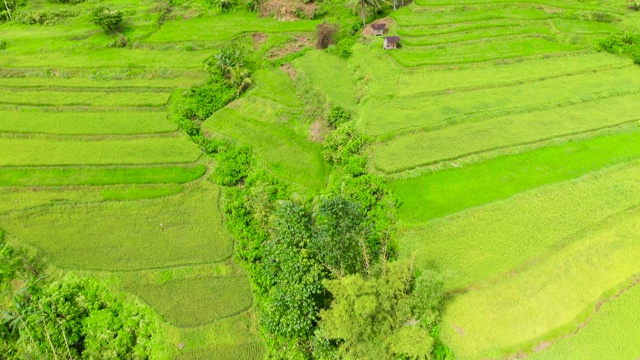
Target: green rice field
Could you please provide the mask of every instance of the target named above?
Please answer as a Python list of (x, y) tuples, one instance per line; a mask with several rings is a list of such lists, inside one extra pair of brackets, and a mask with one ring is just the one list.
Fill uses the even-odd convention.
[[(224, 189), (210, 180), (217, 163), (173, 123), (172, 101), (207, 78), (205, 63), (226, 46), (242, 46), (249, 55), (247, 65), (257, 67), (246, 92), (205, 119), (192, 119), (205, 135), (252, 147), (255, 169), (264, 170), (313, 207), (344, 174), (323, 159), (323, 140), (331, 129), (324, 117), (332, 106), (341, 106), (352, 114), (356, 129), (364, 136), (368, 171), (384, 179), (399, 202), (393, 235), (399, 260), (409, 260), (417, 272), (434, 270), (443, 275), (446, 299), (438, 338), (455, 355), (440, 360), (636, 360), (640, 359), (640, 241), (640, 68), (626, 55), (598, 51), (597, 43), (609, 35), (636, 33), (640, 30), (640, 13), (628, 10), (623, 0), (418, 0), (368, 14), (367, 24), (381, 17), (389, 25), (385, 36), (400, 35), (400, 49), (382, 50), (382, 38), (364, 36), (348, 17), (361, 22), (344, 4), (331, 2), (295, 3), (319, 15), (315, 17), (287, 10), (288, 3), (260, 3), (305, 19), (278, 19), (246, 11), (244, 3), (225, 13), (212, 3), (115, 0), (107, 5), (124, 12), (126, 20), (119, 34), (106, 34), (88, 20), (96, 1), (69, 4), (40, 0), (30, 0), (21, 8), (31, 15), (56, 13), (67, 17), (29, 25), (23, 21), (0, 22), (0, 226), (10, 244), (31, 247), (55, 270), (97, 277), (141, 300), (161, 315), (172, 359), (262, 359), (267, 347), (261, 337), (259, 308), (252, 292), (256, 287), (234, 257), (236, 241), (226, 229)], [(325, 51), (314, 49), (318, 25), (325, 21), (342, 25), (337, 36), (349, 40)]]

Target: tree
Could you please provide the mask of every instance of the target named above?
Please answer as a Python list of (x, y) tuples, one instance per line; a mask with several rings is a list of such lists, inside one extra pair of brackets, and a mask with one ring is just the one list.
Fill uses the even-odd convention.
[(339, 277), (362, 272), (367, 272), (370, 264), (369, 253), (367, 246), (367, 239), (370, 234), (369, 229), (366, 225), (365, 215), (360, 205), (341, 196), (335, 196), (322, 200), (317, 210), (316, 225), (315, 233), (311, 243), (311, 248), (321, 263), (335, 276)]
[[(310, 340), (317, 322), (317, 315), (322, 302), (322, 280), (325, 276), (323, 268), (314, 258), (307, 248), (311, 239), (312, 231), (311, 214), (303, 207), (286, 201), (276, 213), (275, 230), (276, 234), (266, 243), (263, 255), (263, 269), (264, 277), (268, 282), (269, 291), (262, 304), (262, 314), (261, 321), (264, 328), (281, 342), (291, 344), (299, 351), (310, 353)], [(284, 346), (280, 346), (280, 350), (284, 350)], [(286, 350), (291, 350), (289, 345)]]
[(353, 0), (353, 12), (356, 13), (358, 12), (358, 7), (360, 7), (360, 15), (362, 19), (364, 28), (366, 25), (366, 14), (367, 8), (371, 8), (375, 10), (382, 8), (382, 3), (387, 1), (383, 0)]
[(377, 266), (370, 277), (363, 277), (361, 273), (330, 281), (325, 281), (325, 285), (334, 298), (330, 308), (321, 312), (320, 330), (323, 336), (331, 340), (341, 342), (339, 352), (344, 359), (430, 359), (433, 346), (433, 341), (428, 328), (422, 327), (415, 319), (412, 307), (413, 274), (410, 265), (401, 262), (389, 263), (384, 262)]
[(121, 25), (123, 21), (123, 13), (118, 10), (112, 10), (106, 7), (100, 6), (93, 10), (91, 19), (93, 23), (97, 25), (102, 27), (106, 32), (112, 33), (117, 31)]

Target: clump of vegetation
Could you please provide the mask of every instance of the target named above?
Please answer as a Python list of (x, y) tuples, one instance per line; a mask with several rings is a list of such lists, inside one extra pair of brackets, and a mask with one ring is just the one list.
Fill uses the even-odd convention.
[(1, 41), (0, 39), (0, 50), (6, 50), (8, 46), (8, 42), (6, 40), (2, 39)]
[(630, 56), (635, 64), (640, 65), (640, 34), (611, 35), (601, 40), (598, 44), (599, 49), (602, 51), (606, 51), (613, 54), (624, 54)]
[(431, 359), (434, 346), (434, 340), (431, 333), (433, 327), (437, 321), (443, 302), (441, 278), (432, 273), (425, 273), (415, 278), (410, 264), (399, 262), (390, 263), (384, 262), (374, 268), (370, 276), (358, 274), (324, 282), (334, 298), (330, 308), (321, 312), (320, 333), (327, 339), (341, 343), (337, 351), (342, 358), (375, 359), (401, 358), (406, 359)]
[(317, 31), (317, 38), (316, 47), (319, 49), (325, 49), (330, 45), (334, 44), (335, 40), (335, 35), (338, 31), (338, 24), (330, 24), (324, 21), (316, 27)]
[(99, 26), (103, 28), (106, 32), (111, 33), (117, 32), (120, 28), (123, 22), (124, 17), (123, 13), (119, 10), (115, 9), (111, 9), (101, 6), (94, 9), (91, 14), (91, 20), (94, 24)]
[(12, 21), (14, 18), (13, 14), (19, 6), (23, 6), (26, 4), (26, 0), (3, 0), (3, 3), (0, 7), (0, 21)]
[(48, 278), (37, 258), (7, 245), (2, 239), (0, 234), (0, 296), (7, 307), (3, 309), (3, 320), (0, 324), (0, 352), (8, 358), (87, 358), (120, 359), (128, 358), (151, 359), (162, 356), (163, 337), (159, 317), (149, 309), (112, 292), (95, 280), (69, 275), (60, 279)]
[(334, 129), (343, 124), (351, 120), (352, 115), (349, 111), (338, 105), (335, 105), (331, 107), (326, 116), (327, 121)]
[(627, 8), (634, 11), (640, 11), (640, 1), (636, 0), (628, 0), (627, 3)]

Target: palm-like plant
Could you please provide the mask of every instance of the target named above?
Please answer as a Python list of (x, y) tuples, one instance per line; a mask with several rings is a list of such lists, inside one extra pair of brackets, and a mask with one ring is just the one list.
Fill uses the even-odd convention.
[(242, 66), (241, 64), (236, 64), (236, 65), (228, 69), (228, 78), (231, 85), (237, 89), (238, 95), (245, 91), (252, 83), (250, 76), (250, 71)]
[(364, 28), (366, 25), (366, 8), (379, 9), (382, 7), (382, 4), (388, 2), (385, 0), (353, 0), (353, 12), (356, 13), (358, 12), (358, 6), (360, 9), (360, 15), (362, 19)]

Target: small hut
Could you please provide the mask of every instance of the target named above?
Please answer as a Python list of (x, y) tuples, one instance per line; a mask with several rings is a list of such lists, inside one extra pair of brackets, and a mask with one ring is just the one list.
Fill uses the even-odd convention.
[(372, 32), (374, 36), (379, 36), (383, 35), (384, 31), (386, 28), (386, 24), (382, 23), (373, 23), (375, 24), (371, 24)]
[(396, 49), (400, 41), (400, 37), (398, 36), (392, 36), (388, 37), (385, 37), (384, 40), (383, 48), (386, 50), (387, 49)]

